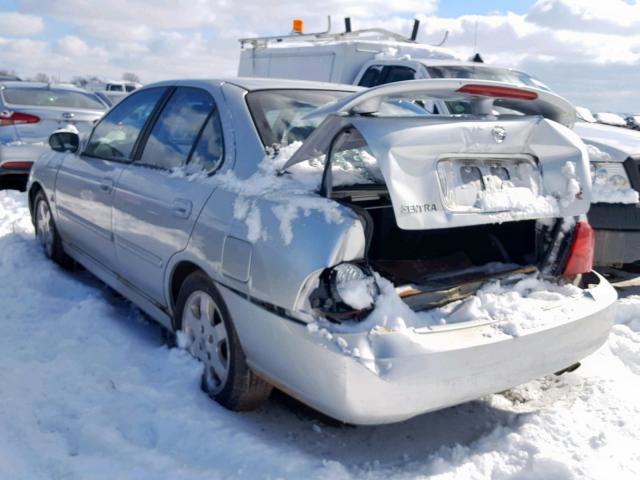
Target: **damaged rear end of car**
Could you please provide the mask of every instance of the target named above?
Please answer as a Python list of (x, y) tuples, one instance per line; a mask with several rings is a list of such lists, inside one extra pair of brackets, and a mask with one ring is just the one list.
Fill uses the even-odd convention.
[[(332, 256), (333, 263), (309, 273), (300, 287), (293, 312), (298, 324), (283, 323), (275, 312), (264, 321), (271, 337), (297, 359), (295, 367), (265, 351), (251, 365), (276, 385), (325, 413), (347, 422), (361, 424), (389, 423), (487, 395), (569, 367), (597, 349), (606, 338), (613, 321), (612, 305), (617, 295), (604, 278), (592, 271), (593, 233), (585, 218), (590, 202), (590, 176), (587, 152), (579, 138), (568, 128), (573, 121), (573, 107), (556, 95), (531, 88), (514, 88), (492, 81), (427, 80), (392, 84), (350, 96), (320, 113), (325, 117), (281, 169), (282, 175), (318, 174), (318, 194), (351, 212), (355, 222), (328, 228), (345, 230), (333, 250), (350, 254)], [(432, 98), (459, 98), (472, 102), (472, 115), (445, 116), (425, 114)], [(529, 114), (492, 116), (493, 105), (516, 106)]]

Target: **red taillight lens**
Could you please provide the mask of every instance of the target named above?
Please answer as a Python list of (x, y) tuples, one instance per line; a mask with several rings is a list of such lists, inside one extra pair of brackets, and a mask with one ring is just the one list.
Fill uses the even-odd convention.
[(9, 169), (13, 168), (18, 169), (30, 168), (32, 166), (32, 162), (13, 161), (9, 161), (0, 165), (1, 167)]
[(525, 90), (515, 88), (469, 84), (458, 89), (457, 92), (481, 96), (527, 100), (534, 100), (538, 98), (537, 93)]
[(28, 124), (40, 122), (40, 118), (34, 115), (18, 112), (5, 110), (0, 112), (0, 126), (14, 125), (21, 124)]
[(593, 263), (595, 240), (595, 236), (592, 228), (588, 222), (583, 221), (576, 224), (574, 235), (574, 241), (570, 248), (569, 255), (563, 271), (563, 276), (573, 276), (591, 271)]

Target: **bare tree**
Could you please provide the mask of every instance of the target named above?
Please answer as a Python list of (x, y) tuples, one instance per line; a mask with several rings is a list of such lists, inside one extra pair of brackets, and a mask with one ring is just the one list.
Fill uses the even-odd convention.
[(88, 81), (89, 80), (85, 77), (81, 76), (75, 76), (71, 79), (71, 83), (81, 88), (83, 88), (87, 85)]
[(47, 74), (40, 72), (41, 73), (37, 73), (33, 78), (34, 81), (39, 82), (44, 82), (46, 83), (50, 82), (50, 78)]
[(140, 79), (137, 74), (130, 72), (126, 72), (122, 74), (122, 78), (123, 80), (133, 82), (140, 83)]

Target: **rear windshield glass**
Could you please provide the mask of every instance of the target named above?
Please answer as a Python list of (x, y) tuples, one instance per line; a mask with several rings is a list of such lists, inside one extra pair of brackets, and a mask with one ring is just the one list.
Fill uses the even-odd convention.
[(4, 89), (2, 93), (6, 104), (18, 105), (38, 107), (57, 107), (78, 109), (105, 110), (106, 106), (94, 95), (89, 93), (67, 90), (43, 88), (8, 87)]
[(249, 93), (247, 97), (247, 103), (257, 129), (264, 145), (269, 146), (275, 144), (287, 145), (295, 141), (304, 141), (318, 125), (322, 121), (322, 117), (305, 118), (309, 113), (318, 108), (344, 97), (352, 92), (324, 90), (263, 90)]
[(535, 87), (547, 90), (551, 90), (547, 86), (535, 78), (521, 72), (501, 68), (449, 65), (451, 66), (427, 66), (428, 75), (432, 78), (452, 78), (469, 79), (488, 80), (504, 82), (518, 85)]

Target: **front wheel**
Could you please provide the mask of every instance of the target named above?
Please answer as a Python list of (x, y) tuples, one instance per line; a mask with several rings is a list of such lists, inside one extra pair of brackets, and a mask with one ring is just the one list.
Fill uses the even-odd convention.
[(73, 264), (73, 260), (64, 252), (61, 239), (56, 228), (49, 204), (44, 192), (40, 189), (35, 196), (33, 206), (33, 221), (35, 228), (36, 237), (43, 248), (45, 255), (49, 258), (65, 268), (70, 268)]
[(273, 387), (256, 375), (248, 366), (232, 321), (221, 296), (209, 278), (202, 273), (197, 272), (189, 275), (180, 288), (176, 308), (176, 324), (182, 332), (182, 341), (178, 342), (204, 365), (202, 380), (202, 389), (218, 402), (227, 408), (233, 410), (250, 410), (258, 406), (267, 399)]

